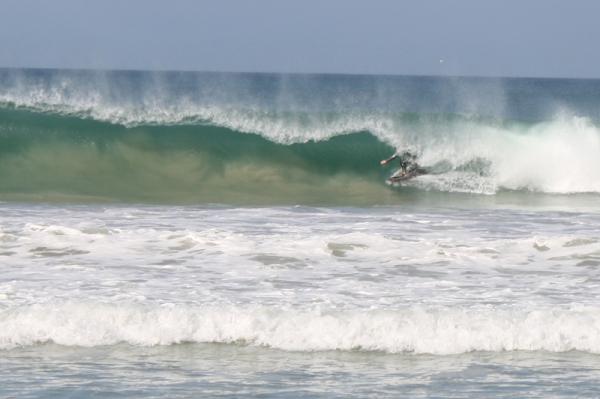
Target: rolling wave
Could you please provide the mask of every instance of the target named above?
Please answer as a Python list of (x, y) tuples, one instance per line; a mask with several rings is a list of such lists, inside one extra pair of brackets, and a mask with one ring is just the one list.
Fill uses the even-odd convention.
[[(389, 81), (384, 78), (287, 78), (279, 76), (175, 75), (166, 80), (151, 74), (92, 74), (88, 72), (8, 73), (0, 74), (0, 186), (0, 200), (167, 202), (176, 203), (377, 205), (404, 202), (403, 192), (443, 192), (493, 195), (506, 190), (559, 194), (600, 193), (600, 127), (594, 119), (555, 105), (550, 117), (531, 105), (537, 118), (526, 120), (504, 117), (504, 109), (513, 103), (499, 100), (507, 96), (499, 82)], [(396, 151), (411, 150), (429, 173), (398, 187), (386, 187), (385, 178), (395, 170), (379, 168), (378, 161)], [(469, 93), (479, 88), (497, 99), (478, 107)], [(581, 91), (575, 83), (559, 82), (557, 91), (574, 84), (573, 93)], [(424, 100), (406, 98), (424, 90)], [(385, 83), (402, 90), (403, 96), (386, 88)], [(519, 82), (519, 91), (529, 87), (533, 84)]]

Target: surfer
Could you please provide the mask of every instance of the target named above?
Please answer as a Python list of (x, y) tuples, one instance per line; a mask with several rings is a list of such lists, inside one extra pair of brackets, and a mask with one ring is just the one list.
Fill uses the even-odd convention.
[(417, 157), (409, 151), (405, 151), (401, 153), (395, 153), (394, 155), (387, 159), (380, 161), (380, 165), (385, 165), (392, 161), (396, 159), (400, 159), (400, 169), (393, 173), (388, 180), (393, 182), (396, 181), (405, 180), (426, 173), (424, 169), (420, 167), (416, 161)]

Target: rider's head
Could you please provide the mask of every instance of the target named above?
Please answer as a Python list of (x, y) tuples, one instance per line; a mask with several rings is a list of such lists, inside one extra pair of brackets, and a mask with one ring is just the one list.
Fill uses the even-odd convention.
[(401, 157), (406, 160), (412, 160), (416, 159), (416, 155), (413, 154), (409, 151), (407, 150), (402, 152)]

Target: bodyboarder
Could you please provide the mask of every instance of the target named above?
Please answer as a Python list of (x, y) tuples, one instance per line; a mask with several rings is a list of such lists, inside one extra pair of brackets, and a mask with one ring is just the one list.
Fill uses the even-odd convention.
[(410, 179), (419, 175), (425, 174), (426, 170), (420, 167), (416, 161), (417, 158), (416, 155), (408, 151), (405, 151), (401, 153), (396, 153), (389, 158), (380, 161), (380, 165), (385, 165), (392, 161), (396, 159), (400, 159), (400, 168), (389, 177), (388, 182), (396, 182)]

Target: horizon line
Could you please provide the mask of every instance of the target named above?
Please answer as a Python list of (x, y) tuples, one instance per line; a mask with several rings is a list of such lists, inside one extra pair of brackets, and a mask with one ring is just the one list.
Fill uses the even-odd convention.
[(20, 70), (43, 71), (62, 71), (85, 72), (127, 72), (150, 73), (186, 73), (227, 74), (266, 75), (318, 76), (329, 76), (334, 75), (338, 76), (361, 77), (368, 76), (391, 77), (437, 78), (460, 79), (528, 79), (551, 80), (600, 80), (600, 77), (578, 77), (556, 76), (518, 76), (482, 75), (438, 74), (388, 73), (370, 73), (348, 72), (293, 72), (271, 71), (260, 71), (212, 70), (208, 69), (204, 70), (182, 69), (165, 69), (113, 68), (69, 67), (8, 66), (0, 66), (0, 70)]

